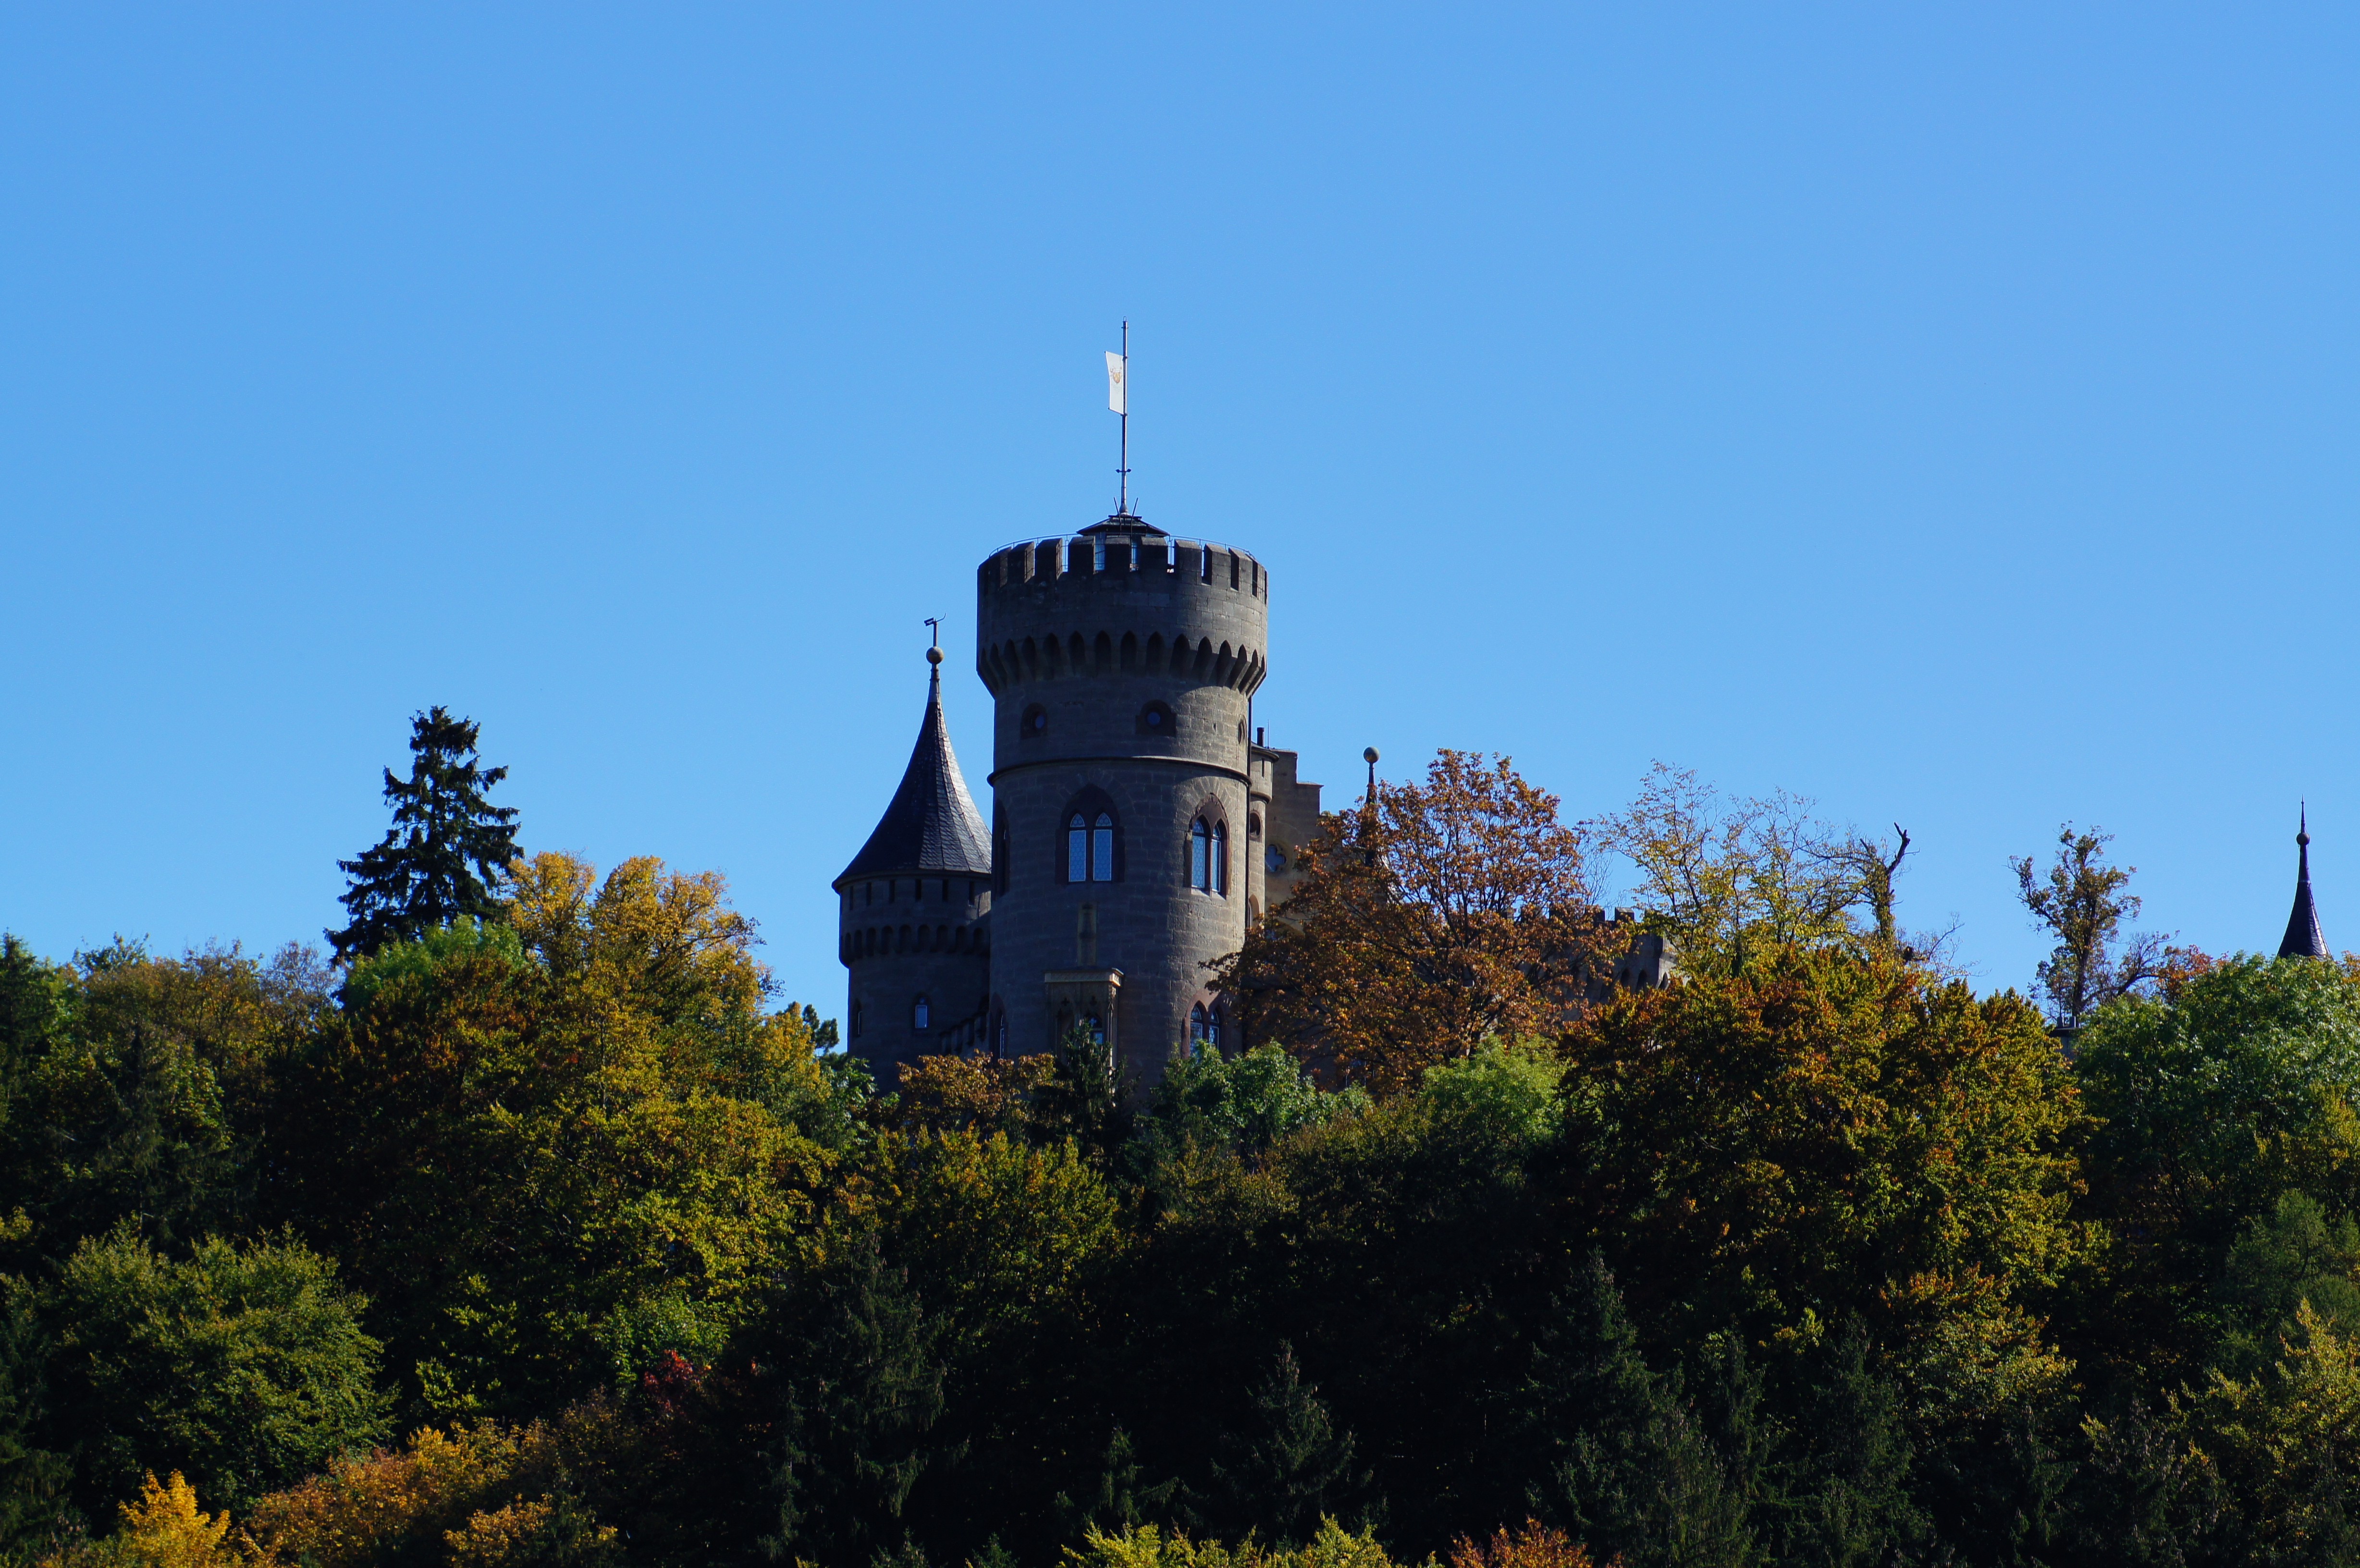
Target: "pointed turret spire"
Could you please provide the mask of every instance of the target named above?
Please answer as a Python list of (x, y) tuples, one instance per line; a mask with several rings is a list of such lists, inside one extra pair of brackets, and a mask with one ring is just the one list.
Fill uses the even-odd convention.
[(2316, 915), (2308, 866), (2307, 803), (2301, 812), (2297, 841), (2299, 848), (2299, 873), (2294, 902), (2278, 956), (2325, 957), (2330, 956)]
[(929, 692), (919, 735), (902, 779), (880, 822), (834, 886), (860, 877), (918, 872), (988, 877), (992, 867), (989, 836), (966, 786), (948, 737), (940, 692), (941, 648), (929, 647)]

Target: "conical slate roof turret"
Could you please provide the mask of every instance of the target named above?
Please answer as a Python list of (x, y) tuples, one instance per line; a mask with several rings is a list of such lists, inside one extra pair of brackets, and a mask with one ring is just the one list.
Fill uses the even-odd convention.
[(940, 648), (929, 648), (930, 690), (922, 726), (905, 773), (882, 818), (861, 849), (833, 885), (838, 888), (855, 877), (915, 872), (988, 877), (991, 870), (989, 835), (966, 787), (948, 738), (940, 696)]
[(2299, 872), (2295, 898), (2278, 956), (2328, 957), (2329, 953), (2316, 915), (2308, 867), (2307, 808), (2301, 816), (2297, 841), (2299, 848)]

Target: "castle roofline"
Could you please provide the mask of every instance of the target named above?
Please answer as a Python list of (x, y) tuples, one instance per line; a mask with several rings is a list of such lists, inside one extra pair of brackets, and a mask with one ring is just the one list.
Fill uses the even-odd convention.
[(1126, 512), (1117, 512), (1099, 522), (1079, 529), (1080, 535), (1131, 534), (1151, 535), (1160, 538), (1171, 537), (1165, 531), (1149, 524), (1142, 517)]
[(928, 649), (931, 665), (928, 697), (920, 732), (902, 779), (876, 829), (832, 886), (840, 891), (847, 882), (862, 877), (916, 873), (988, 877), (992, 870), (989, 834), (967, 789), (949, 740), (940, 696), (940, 649)]

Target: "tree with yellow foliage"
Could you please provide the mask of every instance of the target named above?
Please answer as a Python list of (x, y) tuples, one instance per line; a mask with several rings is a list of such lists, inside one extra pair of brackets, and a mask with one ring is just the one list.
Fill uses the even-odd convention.
[(543, 1410), (598, 1380), (630, 1377), (666, 1349), (708, 1359), (753, 1309), (811, 1224), (827, 1151), (802, 1128), (839, 1125), (831, 1080), (798, 1013), (766, 1010), (770, 979), (752, 955), (753, 924), (730, 907), (719, 876), (673, 874), (654, 859), (628, 860), (603, 877), (572, 856), (545, 855), (516, 866), (504, 923), (459, 922), (383, 950), (352, 967), (342, 1008), (304, 1065), (302, 1118), (288, 1125), (280, 1196), (290, 1218), (314, 1228), (378, 1302), (377, 1322), (414, 1411), (456, 1416)]
[(210, 1516), (201, 1508), (195, 1489), (177, 1470), (161, 1485), (151, 1472), (145, 1476), (139, 1497), (120, 1507), (121, 1526), (108, 1540), (43, 1560), (42, 1568), (267, 1568), (271, 1560), (244, 1539), (229, 1541), (233, 1519), (227, 1511)]

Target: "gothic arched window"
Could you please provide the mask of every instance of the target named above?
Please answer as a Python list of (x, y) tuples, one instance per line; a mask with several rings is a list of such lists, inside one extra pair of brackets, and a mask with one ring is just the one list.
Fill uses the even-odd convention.
[(1063, 814), (1062, 879), (1067, 883), (1114, 882), (1121, 879), (1121, 848), (1119, 824), (1111, 799), (1102, 790), (1094, 788), (1086, 789), (1069, 802)]
[(1211, 834), (1207, 822), (1200, 816), (1192, 824), (1190, 832), (1190, 859), (1189, 886), (1199, 891), (1210, 891), (1210, 864)]
[(1225, 822), (1216, 822), (1212, 831), (1212, 890), (1217, 896), (1225, 897), (1229, 894), (1229, 861), (1227, 827)]
[(930, 1008), (927, 997), (922, 995), (915, 998), (912, 1008), (912, 1029), (923, 1030), (930, 1028)]
[(1192, 1007), (1189, 1022), (1189, 1037), (1193, 1046), (1201, 1047), (1210, 1044), (1207, 1011), (1201, 1003)]

